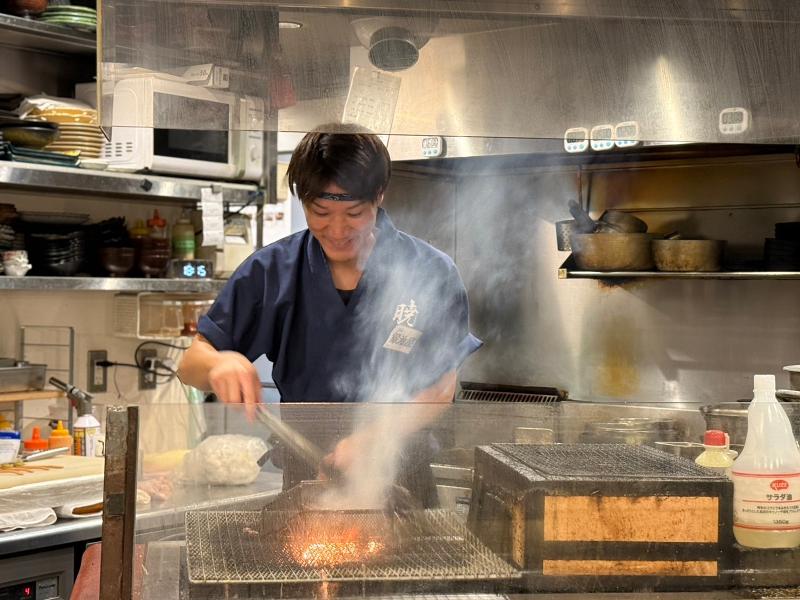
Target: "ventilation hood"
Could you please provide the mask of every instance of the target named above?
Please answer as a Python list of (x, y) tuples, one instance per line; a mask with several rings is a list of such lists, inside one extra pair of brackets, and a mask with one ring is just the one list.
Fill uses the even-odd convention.
[[(389, 137), (399, 153), (451, 156), (503, 152), (539, 143), (563, 153), (569, 144), (614, 144), (613, 135), (630, 144), (743, 143), (800, 143), (800, 65), (796, 48), (800, 33), (800, 4), (792, 0), (674, 0), (666, 3), (647, 0), (418, 0), (392, 3), (385, 0), (203, 1), (104, 0), (101, 37), (104, 107), (113, 102), (113, 87), (133, 67), (170, 72), (196, 64), (212, 64), (230, 71), (229, 93), (262, 97), (270, 108), (263, 128), (273, 131), (300, 132), (345, 119)], [(109, 125), (111, 110), (102, 110), (103, 125)], [(297, 22), (301, 27), (281, 28), (279, 22)], [(195, 119), (198, 129), (205, 124), (200, 110)], [(162, 119), (156, 126), (176, 126)]]

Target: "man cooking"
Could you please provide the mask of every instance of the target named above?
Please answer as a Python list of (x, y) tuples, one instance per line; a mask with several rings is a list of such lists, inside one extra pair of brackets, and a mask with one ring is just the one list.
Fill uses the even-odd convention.
[[(204, 390), (211, 390), (224, 402), (254, 404), (261, 401), (261, 385), (253, 362), (263, 353), (274, 364), (273, 378), (283, 402), (419, 402), (413, 422), (398, 419), (395, 434), (413, 437), (440, 414), (453, 399), (456, 383), (456, 368), (482, 343), (468, 332), (468, 296), (452, 259), (425, 243), (396, 229), (381, 205), (391, 175), (389, 152), (376, 135), (326, 132), (307, 133), (294, 152), (287, 173), (289, 186), (301, 200), (309, 228), (256, 251), (240, 266), (222, 290), (209, 312), (198, 322), (198, 333), (179, 365), (179, 378), (185, 383)], [(377, 442), (367, 426), (337, 441), (324, 461), (345, 473), (359, 453)], [(287, 474), (285, 466), (284, 481), (287, 487), (310, 475), (297, 468)]]

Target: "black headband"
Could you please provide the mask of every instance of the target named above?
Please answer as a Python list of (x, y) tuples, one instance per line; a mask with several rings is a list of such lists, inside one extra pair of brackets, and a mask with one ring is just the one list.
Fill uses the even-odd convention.
[(351, 194), (345, 193), (338, 194), (334, 193), (323, 192), (318, 195), (319, 200), (320, 199), (339, 201), (355, 201), (356, 199)]

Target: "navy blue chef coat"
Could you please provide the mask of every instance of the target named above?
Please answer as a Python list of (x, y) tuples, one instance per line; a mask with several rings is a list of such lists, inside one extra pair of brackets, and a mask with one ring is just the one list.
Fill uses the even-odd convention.
[[(274, 364), (273, 378), (284, 402), (329, 402), (404, 401), (431, 385), (482, 345), (468, 330), (468, 299), (457, 269), (449, 257), (420, 240), (397, 230), (381, 208), (377, 218), (376, 242), (358, 286), (346, 305), (336, 290), (322, 247), (307, 229), (258, 250), (240, 266), (222, 290), (209, 312), (198, 322), (198, 330), (218, 351), (235, 350), (254, 362), (263, 353)], [(404, 349), (413, 343), (409, 352), (397, 351), (397, 344), (386, 344), (393, 333)], [(409, 325), (417, 342), (401, 343)]]

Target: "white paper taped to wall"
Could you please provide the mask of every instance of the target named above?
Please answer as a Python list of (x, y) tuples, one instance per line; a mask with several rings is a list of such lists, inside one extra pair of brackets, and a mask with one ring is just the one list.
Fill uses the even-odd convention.
[(222, 246), (224, 239), (224, 220), (223, 197), (222, 191), (215, 191), (211, 187), (201, 189), (201, 206), (203, 230), (202, 243), (203, 246)]
[(359, 125), (372, 132), (379, 134), (389, 134), (394, 120), (395, 110), (399, 95), (402, 78), (369, 68), (357, 67), (354, 70), (342, 118), (342, 123), (350, 123)]

